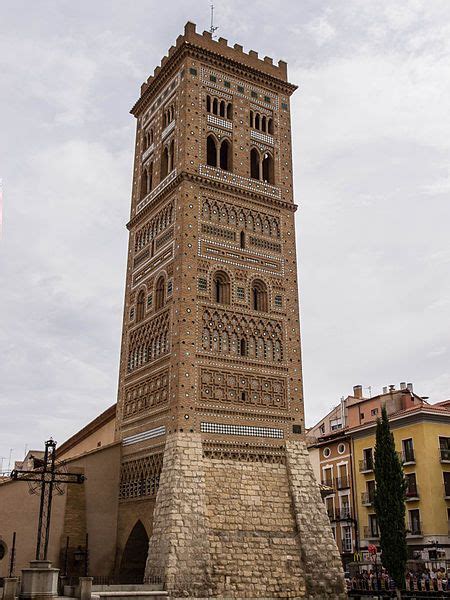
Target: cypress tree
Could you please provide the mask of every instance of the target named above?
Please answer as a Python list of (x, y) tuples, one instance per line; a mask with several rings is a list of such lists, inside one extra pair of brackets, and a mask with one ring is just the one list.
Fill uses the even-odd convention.
[(382, 418), (377, 420), (375, 454), (375, 479), (376, 483), (375, 498), (375, 509), (380, 535), (381, 559), (384, 566), (396, 583), (397, 588), (405, 589), (405, 572), (407, 557), (405, 518), (405, 499), (406, 485), (401, 461), (395, 449), (394, 438), (390, 428), (386, 407), (382, 406)]

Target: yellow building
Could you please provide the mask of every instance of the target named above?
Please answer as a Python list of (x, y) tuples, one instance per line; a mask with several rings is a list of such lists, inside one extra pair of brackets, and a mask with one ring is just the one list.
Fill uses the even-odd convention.
[[(354, 393), (343, 400), (309, 431), (311, 461), (319, 481), (326, 481), (334, 490), (325, 498), (333, 530), (344, 564), (352, 560), (354, 552), (360, 552), (363, 557), (369, 544), (379, 544), (379, 534), (373, 501), (375, 488), (374, 459), (376, 420), (381, 414), (381, 406), (386, 405), (397, 450), (402, 460), (407, 486), (405, 507), (406, 513), (407, 541), (410, 559), (435, 560), (450, 560), (450, 400), (432, 405), (413, 392), (412, 384), (400, 384), (400, 389), (391, 386), (375, 397), (363, 398), (361, 386), (355, 386)], [(338, 447), (345, 448), (346, 467), (349, 471), (345, 491), (339, 483), (342, 479), (341, 474), (335, 469), (342, 468), (343, 458), (336, 454)], [(343, 520), (341, 503), (344, 492), (348, 498), (350, 506)]]
[[(429, 405), (425, 403), (390, 415), (389, 419), (397, 450), (402, 459), (407, 486), (406, 513), (407, 541), (410, 551), (410, 558), (421, 558), (426, 560), (436, 558), (436, 553), (440, 556), (450, 558), (449, 520), (450, 516), (450, 410), (444, 405)], [(373, 468), (373, 453), (375, 445), (375, 423), (354, 428), (351, 432), (354, 460), (354, 476), (357, 504), (356, 509), (361, 549), (379, 540), (378, 530), (373, 502), (375, 479)]]

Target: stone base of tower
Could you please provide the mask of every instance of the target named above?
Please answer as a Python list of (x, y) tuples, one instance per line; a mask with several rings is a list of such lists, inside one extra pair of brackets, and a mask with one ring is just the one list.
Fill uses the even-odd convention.
[(173, 597), (210, 598), (279, 598), (336, 599), (346, 598), (342, 568), (323, 502), (309, 462), (308, 453), (304, 442), (287, 442), (285, 453), (245, 455), (205, 451), (199, 434), (176, 433), (168, 436), (154, 515), (154, 524), (146, 570), (146, 579), (151, 580), (162, 576), (165, 587)]

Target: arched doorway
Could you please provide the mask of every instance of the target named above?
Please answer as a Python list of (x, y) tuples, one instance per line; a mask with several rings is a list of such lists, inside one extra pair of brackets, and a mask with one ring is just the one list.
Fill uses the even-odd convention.
[(119, 582), (125, 584), (142, 583), (144, 579), (145, 568), (148, 552), (149, 539), (145, 528), (139, 519), (130, 533), (122, 556), (119, 574)]

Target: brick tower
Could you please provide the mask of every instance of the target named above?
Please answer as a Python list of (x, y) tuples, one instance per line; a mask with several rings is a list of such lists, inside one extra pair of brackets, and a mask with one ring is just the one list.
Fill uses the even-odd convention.
[(167, 589), (179, 595), (251, 598), (339, 598), (343, 588), (339, 557), (305, 448), (294, 216), (289, 97), (296, 88), (287, 81), (287, 65), (228, 44), (224, 38), (214, 41), (209, 33), (198, 34), (191, 22), (141, 89), (141, 95), (131, 111), (137, 120), (124, 317), (116, 433), (123, 445), (119, 498), (118, 563), (125, 578), (138, 568), (135, 557), (128, 560), (133, 539), (149, 535), (146, 579), (161, 578)]

